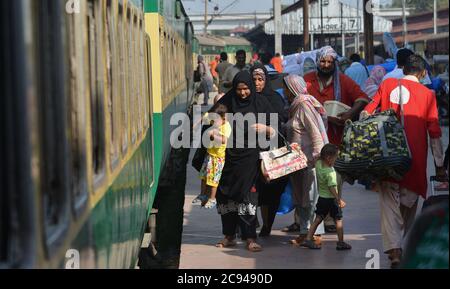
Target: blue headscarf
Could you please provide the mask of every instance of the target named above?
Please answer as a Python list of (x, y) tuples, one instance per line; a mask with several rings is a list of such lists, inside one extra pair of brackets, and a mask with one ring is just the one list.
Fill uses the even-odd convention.
[(316, 63), (319, 65), (320, 61), (325, 57), (330, 56), (334, 58), (335, 69), (334, 76), (334, 88), (335, 100), (340, 102), (341, 100), (341, 95), (340, 78), (340, 74), (338, 60), (338, 55), (334, 49), (330, 46), (325, 46), (320, 49), (317, 54), (317, 59)]

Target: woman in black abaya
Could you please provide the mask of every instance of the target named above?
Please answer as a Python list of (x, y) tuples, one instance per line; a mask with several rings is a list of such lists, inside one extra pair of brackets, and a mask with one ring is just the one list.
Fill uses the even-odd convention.
[[(263, 224), (259, 236), (264, 237), (270, 236), (271, 231), (280, 202), (281, 195), (283, 193), (288, 182), (288, 178), (286, 177), (268, 183), (267, 184), (261, 176), (257, 182), (257, 188), (259, 195), (259, 205), (261, 209), (261, 213)], [(250, 71), (254, 81), (258, 99), (259, 98), (265, 98), (270, 104), (272, 108), (271, 113), (277, 114), (281, 124), (278, 126), (282, 127), (288, 120), (288, 111), (285, 107), (282, 96), (277, 92), (272, 89), (268, 72), (264, 65), (256, 63)], [(285, 146), (281, 137), (278, 141), (278, 147)]]
[(255, 122), (249, 121), (242, 123), (238, 121), (230, 123), (233, 129), (232, 137), (230, 138), (226, 154), (224, 167), (216, 198), (218, 203), (217, 208), (221, 216), (223, 233), (225, 238), (216, 245), (220, 247), (230, 247), (236, 245), (235, 239), (237, 226), (240, 226), (242, 239), (247, 241), (247, 249), (253, 252), (257, 252), (262, 250), (261, 246), (256, 243), (256, 226), (257, 222), (256, 211), (258, 204), (258, 193), (255, 186), (260, 173), (260, 163), (259, 156), (261, 144), (253, 136), (257, 134), (263, 134), (267, 137), (276, 137), (276, 130), (269, 126), (270, 114), (273, 110), (267, 99), (257, 97), (252, 77), (247, 71), (237, 73), (233, 81), (233, 89), (218, 102), (227, 106), (229, 113), (236, 119), (240, 113), (244, 118), (257, 120)]

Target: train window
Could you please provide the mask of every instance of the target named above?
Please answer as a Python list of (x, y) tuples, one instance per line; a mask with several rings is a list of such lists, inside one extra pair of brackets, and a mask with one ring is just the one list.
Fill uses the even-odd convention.
[(155, 151), (154, 146), (154, 141), (153, 136), (154, 138), (153, 127), (153, 104), (152, 81), (152, 70), (151, 47), (151, 42), (149, 37), (147, 35), (146, 40), (146, 60), (147, 58), (145, 70), (147, 94), (146, 100), (150, 103), (150, 106), (147, 106), (148, 110), (148, 114), (145, 114), (149, 116), (148, 122), (149, 120), (149, 131), (147, 132), (151, 134), (150, 142), (150, 146), (152, 149), (148, 163), (151, 167), (151, 175), (149, 181), (149, 183), (153, 185), (154, 181), (154, 167), (153, 163)]
[(119, 3), (118, 29), (119, 41), (119, 61), (120, 65), (119, 74), (121, 105), (120, 109), (121, 109), (120, 117), (121, 115), (121, 126), (122, 132), (121, 137), (122, 155), (125, 156), (127, 151), (128, 145), (128, 130), (129, 118), (128, 120), (129, 112), (128, 93), (127, 76), (128, 62), (127, 43), (126, 39), (128, 39), (126, 33), (127, 29), (125, 28), (127, 25), (126, 16), (124, 11), (123, 4)]
[(162, 75), (162, 81), (161, 79), (162, 85), (162, 90), (163, 94), (162, 96), (163, 106), (163, 110), (164, 108), (164, 103), (165, 97), (168, 93), (167, 80), (167, 66), (168, 64), (166, 62), (167, 57), (166, 56), (167, 51), (166, 36), (166, 32), (164, 32), (163, 35), (163, 41), (164, 49), (162, 49), (161, 57)]
[(141, 55), (142, 62), (140, 62), (145, 64), (141, 66), (142, 83), (143, 99), (144, 106), (143, 104), (143, 120), (142, 118), (144, 131), (148, 128), (148, 95), (146, 85), (147, 80), (145, 72), (146, 54), (146, 43), (145, 32), (144, 21), (145, 20), (141, 19)]
[(177, 72), (175, 68), (177, 64), (176, 47), (174, 38), (172, 38), (171, 45), (171, 54), (172, 52), (171, 59), (175, 61), (172, 61), (171, 64), (171, 74), (173, 77), (172, 88), (174, 91), (177, 87)]
[(175, 18), (177, 19), (181, 19), (181, 18), (183, 14), (182, 9), (182, 5), (181, 0), (177, 0), (175, 4)]
[(146, 67), (145, 61), (146, 57), (145, 47), (146, 47), (144, 35), (145, 35), (144, 30), (143, 22), (142, 18), (139, 22), (140, 29), (141, 31), (140, 36), (141, 42), (140, 50), (141, 48), (141, 62), (140, 60), (141, 66), (141, 70), (140, 74), (142, 77), (141, 76), (142, 96), (142, 126), (144, 130), (148, 128), (148, 92), (146, 87), (147, 85), (146, 84), (147, 80), (145, 76), (146, 75), (145, 71)]
[(131, 14), (131, 8), (128, 11), (128, 20), (129, 28), (128, 26), (129, 38), (129, 43), (128, 41), (129, 49), (129, 58), (128, 75), (129, 93), (130, 113), (131, 111), (130, 117), (131, 139), (131, 143), (135, 145), (137, 135), (136, 130), (136, 98), (135, 69), (136, 65), (135, 58), (135, 49), (136, 41), (135, 37), (134, 20)]
[(139, 20), (136, 14), (135, 18), (136, 38), (136, 58), (137, 64), (136, 62), (135, 70), (137, 71), (136, 75), (137, 97), (137, 104), (138, 104), (136, 109), (138, 118), (136, 123), (138, 131), (139, 136), (142, 135), (143, 129), (142, 123), (143, 119), (142, 110), (143, 112), (143, 93), (142, 82), (143, 76), (141, 72), (138, 68), (143, 66), (142, 58), (141, 41), (142, 43), (141, 35), (141, 31), (140, 18)]
[(151, 106), (153, 105), (152, 98), (152, 77), (151, 54), (151, 45), (150, 40), (144, 33), (143, 36), (145, 39), (144, 49), (145, 61), (146, 66), (143, 66), (144, 71), (143, 75), (145, 75), (144, 83), (145, 91), (145, 113), (144, 117), (145, 127), (147, 128), (151, 127), (150, 120), (150, 115), (152, 110)]
[(120, 117), (118, 113), (118, 103), (119, 105), (118, 97), (117, 64), (116, 60), (117, 52), (117, 37), (116, 35), (114, 19), (112, 15), (112, 11), (111, 0), (107, 0), (106, 25), (105, 33), (107, 34), (106, 41), (107, 62), (108, 80), (108, 109), (110, 121), (110, 143), (111, 169), (113, 170), (118, 166), (119, 154), (118, 144), (119, 138), (119, 125)]
[(86, 207), (88, 198), (87, 193), (86, 150), (86, 143), (85, 130), (86, 126), (85, 93), (86, 86), (84, 81), (85, 77), (84, 71), (85, 63), (89, 63), (87, 59), (83, 57), (83, 46), (78, 45), (79, 38), (82, 34), (78, 33), (79, 29), (77, 18), (81, 16), (73, 14), (67, 18), (70, 55), (74, 69), (69, 69), (69, 74), (68, 81), (70, 93), (69, 108), (70, 136), (71, 184), (73, 212), (75, 216), (79, 216)]
[(89, 67), (91, 106), (91, 131), (92, 147), (91, 151), (92, 161), (92, 166), (94, 174), (94, 187), (98, 187), (104, 178), (105, 170), (105, 137), (104, 130), (105, 126), (104, 121), (104, 98), (103, 65), (101, 54), (102, 42), (101, 30), (102, 25), (100, 12), (101, 2), (92, 0), (88, 0), (88, 35), (89, 43), (88, 47), (90, 64)]
[(175, 87), (176, 75), (175, 76), (174, 66), (175, 62), (174, 43), (172, 36), (170, 39), (170, 51), (169, 60), (170, 58), (169, 65), (169, 70), (170, 80), (170, 85), (171, 91), (174, 91)]
[(67, 129), (67, 110), (65, 82), (65, 63), (63, 39), (61, 30), (63, 15), (60, 1), (44, 0), (39, 1), (38, 20), (38, 47), (37, 51), (38, 67), (38, 96), (40, 151), (41, 159), (40, 166), (41, 188), (43, 203), (45, 234), (49, 256), (53, 255), (62, 242), (68, 227), (69, 199), (68, 195), (69, 190), (67, 153), (69, 149), (66, 133)]

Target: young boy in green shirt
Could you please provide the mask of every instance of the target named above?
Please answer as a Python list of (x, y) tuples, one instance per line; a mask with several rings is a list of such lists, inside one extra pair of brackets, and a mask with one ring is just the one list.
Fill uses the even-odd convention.
[(345, 203), (339, 196), (337, 188), (337, 176), (333, 167), (337, 158), (339, 152), (338, 147), (332, 144), (327, 144), (322, 148), (320, 158), (316, 164), (316, 171), (319, 194), (319, 199), (316, 206), (316, 217), (313, 224), (311, 226), (305, 241), (301, 246), (313, 249), (319, 249), (322, 247), (314, 243), (313, 238), (315, 231), (328, 214), (335, 220), (338, 238), (336, 250), (350, 250), (351, 246), (344, 242), (344, 238), (342, 216), (342, 208), (345, 207)]

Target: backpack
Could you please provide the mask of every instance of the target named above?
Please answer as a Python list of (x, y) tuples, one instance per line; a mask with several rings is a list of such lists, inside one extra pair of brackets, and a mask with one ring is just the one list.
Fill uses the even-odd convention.
[(200, 82), (201, 80), (201, 76), (199, 70), (195, 70), (194, 73), (194, 82)]
[(348, 121), (344, 130), (344, 135), (338, 158), (335, 165), (335, 169), (341, 174), (346, 181), (352, 184), (355, 180), (370, 181), (368, 182), (386, 179), (390, 179), (401, 180), (405, 174), (409, 171), (411, 164), (411, 156), (405, 133), (393, 110), (388, 110), (377, 114), (373, 115), (364, 120), (354, 122)]

